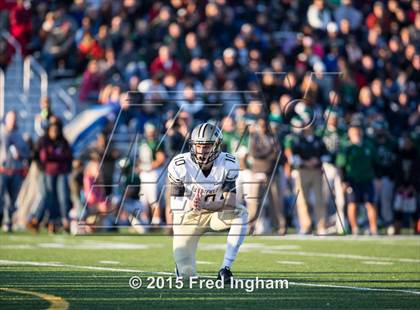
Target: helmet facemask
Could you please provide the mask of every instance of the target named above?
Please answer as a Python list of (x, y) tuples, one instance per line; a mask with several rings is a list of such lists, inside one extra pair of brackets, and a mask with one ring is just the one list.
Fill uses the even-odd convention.
[[(221, 151), (221, 141), (219, 140), (215, 142), (200, 142), (190, 141), (190, 150), (192, 157), (192, 159), (201, 167), (199, 168), (205, 169), (210, 168), (212, 164), (217, 158)], [(208, 151), (204, 153), (202, 152), (197, 152), (197, 145), (210, 146), (211, 146)]]

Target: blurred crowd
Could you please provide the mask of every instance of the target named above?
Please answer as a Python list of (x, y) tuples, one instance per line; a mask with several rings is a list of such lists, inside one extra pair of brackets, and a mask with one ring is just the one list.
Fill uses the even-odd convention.
[[(0, 6), (0, 28), (7, 28), (22, 46), (22, 54), (35, 56), (48, 72), (51, 79), (73, 78), (79, 82), (78, 95), (79, 104), (86, 109), (99, 105), (112, 105), (121, 109), (117, 127), (135, 135), (134, 151), (126, 154), (113, 144), (111, 132), (115, 125), (111, 119), (95, 142), (76, 156), (63, 134), (63, 125), (46, 97), (41, 99), (41, 112), (34, 124), (39, 140), (30, 143), (23, 139), (16, 122), (16, 112), (7, 113), (2, 126), (0, 140), (0, 194), (4, 231), (12, 230), (12, 214), (21, 210), (24, 226), (36, 232), (44, 222), (50, 231), (72, 230), (72, 223), (81, 223), (84, 233), (99, 229), (110, 230), (126, 225), (140, 233), (171, 222), (166, 185), (166, 166), (174, 155), (188, 150), (188, 134), (196, 123), (210, 120), (219, 125), (224, 132), (224, 148), (239, 158), (242, 167), (236, 187), (240, 197), (249, 210), (251, 232), (284, 234), (292, 227), (302, 234), (324, 234), (349, 232), (356, 234), (400, 233), (403, 226), (420, 233), (420, 136), (419, 67), (420, 1), (365, 1), (337, 0), (279, 1), (233, 0), (107, 1), (83, 0), (47, 2), (18, 0), (15, 4)], [(0, 38), (0, 67), (6, 71), (14, 49)], [(28, 194), (33, 183), (38, 184), (36, 193)]]

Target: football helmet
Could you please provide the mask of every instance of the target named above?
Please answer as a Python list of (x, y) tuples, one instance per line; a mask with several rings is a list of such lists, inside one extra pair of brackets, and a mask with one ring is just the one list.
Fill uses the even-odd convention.
[[(195, 127), (191, 133), (190, 142), (190, 151), (193, 161), (197, 163), (201, 167), (207, 167), (211, 165), (217, 158), (221, 152), (221, 146), (223, 138), (222, 132), (217, 126), (209, 123), (202, 123)], [(201, 146), (206, 145), (210, 146), (207, 151), (202, 151), (206, 148), (201, 148), (197, 149), (198, 144)]]

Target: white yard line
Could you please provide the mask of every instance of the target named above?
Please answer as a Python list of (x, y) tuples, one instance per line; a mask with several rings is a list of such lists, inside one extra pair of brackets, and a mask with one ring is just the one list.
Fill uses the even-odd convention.
[[(163, 275), (174, 276), (174, 273), (166, 272), (152, 272), (143, 270), (135, 269), (116, 268), (91, 266), (54, 263), (42, 262), (24, 261), (4, 260), (0, 260), (0, 265), (18, 265), (35, 266), (58, 267), (63, 267), (79, 269), (96, 270), (119, 272), (147, 273), (148, 274)], [(347, 286), (341, 285), (319, 284), (309, 283), (295, 282), (290, 282), (288, 283), (297, 286), (320, 287), (338, 288), (365, 291), (393, 292), (407, 293), (410, 294), (420, 295), (420, 291), (410, 290), (397, 289), (383, 288), (371, 288), (365, 287)], [(216, 277), (210, 276), (203, 276), (209, 278), (214, 278)]]
[(289, 261), (279, 260), (276, 262), (280, 264), (295, 265), (303, 265), (304, 263), (305, 262), (295, 261)]
[[(241, 247), (241, 252), (247, 252), (255, 250), (297, 250), (301, 248), (301, 246), (299, 245), (268, 245), (264, 243), (260, 243), (250, 242), (248, 243), (244, 243)], [(226, 248), (226, 243), (205, 243), (200, 246), (200, 250), (205, 251), (210, 251), (219, 250), (224, 251)]]
[(329, 253), (319, 252), (292, 251), (265, 250), (261, 253), (271, 254), (284, 255), (290, 255), (314, 257), (322, 257), (339, 258), (343, 259), (362, 260), (380, 261), (397, 262), (416, 263), (420, 263), (420, 259), (402, 258), (379, 257), (350, 254)]
[(363, 291), (370, 291), (391, 292), (398, 292), (411, 294), (420, 295), (420, 291), (408, 290), (398, 289), (378, 288), (359, 287), (353, 286), (334, 285), (326, 284), (325, 284), (303, 283), (289, 282), (289, 284), (300, 286), (319, 287), (339, 288), (356, 290)]
[(384, 235), (374, 236), (355, 236), (351, 235), (335, 236), (327, 236), (309, 235), (289, 234), (284, 236), (266, 236), (260, 235), (262, 236), (257, 235), (251, 236), (258, 240), (258, 239), (267, 240), (310, 240), (323, 241), (327, 240), (336, 241), (368, 241), (372, 242), (379, 241), (397, 241), (397, 242), (402, 240), (407, 241), (415, 241), (420, 243), (420, 236), (416, 235), (402, 235), (388, 236)]
[(1, 245), (0, 249), (20, 249), (24, 250), (26, 249), (31, 250), (43, 248), (50, 249), (67, 249), (90, 250), (147, 250), (164, 247), (159, 244), (139, 244), (131, 243), (109, 242), (100, 242), (86, 241), (84, 242), (75, 243), (57, 242), (44, 242), (33, 244), (15, 244)]
[(57, 267), (63, 267), (79, 269), (95, 270), (108, 271), (122, 272), (143, 273), (148, 273), (160, 275), (173, 275), (173, 273), (167, 272), (150, 272), (143, 270), (134, 269), (120, 268), (104, 267), (94, 266), (78, 265), (58, 263), (41, 262), (25, 261), (0, 260), (0, 265), (19, 265), (34, 266)]
[(372, 261), (364, 261), (361, 263), (369, 265), (392, 265), (395, 263), (390, 262), (386, 262)]
[(118, 261), (114, 261), (102, 260), (100, 261), (99, 262), (99, 263), (104, 264), (114, 265), (118, 265), (121, 263)]
[(208, 261), (203, 261), (197, 260), (196, 262), (197, 264), (206, 265), (212, 265), (216, 263)]

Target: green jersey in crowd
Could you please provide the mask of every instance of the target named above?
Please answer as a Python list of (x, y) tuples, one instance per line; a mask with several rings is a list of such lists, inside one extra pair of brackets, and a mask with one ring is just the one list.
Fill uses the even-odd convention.
[[(247, 155), (249, 151), (249, 133), (247, 132), (243, 133), (245, 134), (240, 134), (240, 133), (236, 131), (231, 131), (233, 132), (223, 132), (223, 141), (225, 148), (225, 150), (229, 153), (236, 155), (238, 158), (243, 157)], [(248, 166), (249, 168), (249, 164), (248, 162)]]
[(347, 132), (345, 128), (339, 127), (333, 128), (321, 126), (316, 129), (315, 135), (321, 138), (324, 143), (329, 155), (330, 155), (331, 160), (328, 162), (335, 163), (337, 155), (339, 152), (341, 147), (346, 144), (347, 140)]
[(348, 143), (346, 146), (342, 147), (337, 156), (336, 160), (336, 164), (343, 169), (344, 175), (344, 179), (353, 181), (358, 182), (365, 182), (372, 181), (375, 176), (375, 172), (374, 168), (375, 166), (376, 154), (374, 146), (370, 143), (364, 139), (361, 144), (352, 144)]
[(140, 167), (142, 171), (151, 171), (152, 169), (152, 163), (156, 158), (156, 153), (159, 152), (164, 152), (164, 147), (162, 142), (161, 144), (159, 138), (156, 138), (152, 140), (143, 139), (140, 143), (139, 148), (139, 155)]

